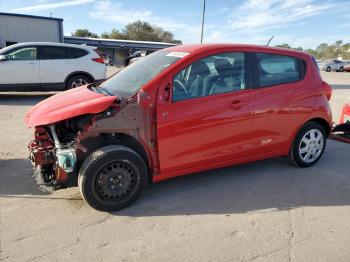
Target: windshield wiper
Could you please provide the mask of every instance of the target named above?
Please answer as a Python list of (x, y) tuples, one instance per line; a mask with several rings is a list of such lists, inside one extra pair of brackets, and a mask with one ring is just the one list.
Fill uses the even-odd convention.
[(112, 94), (107, 90), (104, 88), (100, 86), (96, 87), (96, 86), (95, 82), (94, 84), (92, 84), (89, 86), (88, 87), (91, 91), (101, 94), (107, 95), (109, 96), (113, 96), (113, 94)]
[(96, 89), (98, 93), (102, 93), (110, 96), (113, 96), (113, 94), (112, 94), (106, 89), (100, 86), (95, 88)]

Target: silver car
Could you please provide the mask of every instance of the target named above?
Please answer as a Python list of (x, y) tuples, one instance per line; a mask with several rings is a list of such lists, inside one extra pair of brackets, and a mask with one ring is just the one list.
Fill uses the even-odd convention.
[(344, 61), (338, 60), (334, 60), (330, 61), (331, 62), (325, 64), (322, 69), (327, 72), (336, 71), (342, 72), (344, 71), (344, 67), (346, 63)]

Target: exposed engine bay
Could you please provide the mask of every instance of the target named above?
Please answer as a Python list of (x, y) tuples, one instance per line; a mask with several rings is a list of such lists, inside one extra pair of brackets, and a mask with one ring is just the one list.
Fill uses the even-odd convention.
[(34, 140), (31, 141), (28, 146), (30, 153), (30, 158), (35, 170), (34, 175), (37, 182), (42, 186), (52, 187), (55, 189), (66, 186), (69, 179), (70, 174), (74, 173), (76, 162), (76, 135), (70, 126), (63, 126), (69, 122), (67, 120), (59, 125), (51, 125), (47, 127), (37, 127), (34, 131)]
[[(155, 112), (149, 106), (143, 107), (146, 97), (142, 94), (132, 99), (118, 99), (109, 107), (105, 110), (97, 114), (88, 114), (82, 115), (51, 124), (35, 127), (34, 132), (34, 139), (29, 143), (28, 147), (31, 161), (34, 167), (34, 178), (42, 189), (59, 189), (73, 186), (77, 186), (77, 179), (79, 170), (82, 163), (90, 153), (101, 147), (114, 144), (129, 146), (139, 153), (149, 164), (155, 153), (154, 135), (150, 127), (155, 118), (149, 117)], [(151, 149), (146, 152), (145, 148)]]

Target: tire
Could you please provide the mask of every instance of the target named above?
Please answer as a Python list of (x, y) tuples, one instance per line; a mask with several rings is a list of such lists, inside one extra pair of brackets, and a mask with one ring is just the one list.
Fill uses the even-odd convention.
[[(326, 145), (326, 134), (324, 128), (319, 124), (311, 121), (305, 124), (300, 130), (294, 140), (290, 150), (289, 157), (291, 163), (297, 166), (304, 167), (308, 167), (314, 165), (321, 157), (325, 149)], [(315, 140), (311, 139), (311, 133), (314, 133)], [(314, 141), (310, 144), (304, 143), (308, 140)], [(309, 157), (306, 155), (309, 154)]]
[(66, 88), (67, 90), (70, 89), (76, 88), (76, 87), (88, 84), (93, 82), (90, 78), (86, 76), (81, 74), (76, 74), (78, 75), (74, 75), (69, 78), (66, 84)]
[(326, 70), (326, 72), (331, 72), (331, 68), (329, 67), (327, 67)]
[(344, 71), (344, 68), (342, 67), (340, 67), (339, 71), (342, 72)]
[(97, 150), (88, 156), (81, 166), (78, 177), (78, 186), (81, 194), (85, 201), (93, 208), (100, 211), (117, 211), (126, 207), (137, 200), (146, 187), (148, 179), (147, 168), (145, 163), (141, 156), (131, 149), (125, 146), (112, 145)]

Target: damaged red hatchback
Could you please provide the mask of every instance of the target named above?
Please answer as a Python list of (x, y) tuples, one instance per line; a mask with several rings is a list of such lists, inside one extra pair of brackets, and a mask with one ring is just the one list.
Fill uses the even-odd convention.
[(98, 86), (92, 84), (67, 91), (51, 97), (34, 106), (25, 117), (26, 126), (35, 128), (34, 139), (29, 145), (30, 157), (35, 167), (35, 176), (41, 185), (57, 188), (78, 185), (83, 197), (89, 205), (98, 210), (115, 211), (127, 206), (137, 199), (146, 186), (148, 180), (155, 182), (173, 177), (215, 168), (287, 155), (293, 164), (304, 167), (310, 166), (319, 160), (325, 148), (327, 138), (331, 129), (331, 110), (328, 102), (332, 92), (330, 86), (322, 81), (313, 58), (305, 53), (291, 50), (249, 45), (221, 44), (176, 46), (156, 52), (127, 67)]

